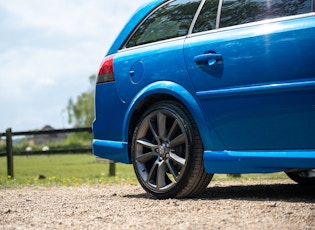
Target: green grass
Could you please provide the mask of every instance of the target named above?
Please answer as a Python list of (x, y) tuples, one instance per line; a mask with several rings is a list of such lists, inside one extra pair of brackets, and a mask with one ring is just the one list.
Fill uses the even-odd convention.
[[(29, 157), (21, 156), (14, 156), (14, 178), (8, 178), (7, 176), (6, 157), (0, 157), (0, 187), (12, 187), (17, 186), (40, 185), (45, 186), (56, 185), (58, 186), (63, 185), (68, 186), (86, 184), (106, 184), (117, 183), (138, 184), (132, 165), (116, 163), (116, 176), (109, 176), (109, 163), (96, 161), (94, 156), (89, 154), (74, 154), (72, 155), (63, 155), (33, 156)], [(284, 173), (273, 173), (271, 174), (244, 174), (240, 177), (232, 177), (225, 174), (219, 174), (214, 176), (213, 180), (217, 181), (234, 180), (255, 180), (278, 179), (288, 179)], [(39, 179), (38, 175), (44, 175), (46, 179)]]
[[(109, 163), (96, 161), (95, 156), (87, 154), (75, 154), (71, 155), (63, 155), (33, 156), (29, 157), (21, 156), (14, 156), (14, 179), (7, 177), (6, 157), (0, 158), (0, 186), (39, 185), (69, 185), (92, 184), (117, 183), (123, 183), (136, 184), (137, 181), (131, 165), (116, 163), (116, 176), (109, 176)], [(46, 179), (39, 179), (38, 175), (44, 175)]]

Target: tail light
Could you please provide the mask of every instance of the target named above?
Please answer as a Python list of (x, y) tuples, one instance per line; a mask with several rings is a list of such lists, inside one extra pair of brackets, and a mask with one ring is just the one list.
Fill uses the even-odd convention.
[(103, 61), (100, 68), (98, 73), (97, 80), (96, 84), (108, 82), (111, 82), (115, 80), (114, 77), (114, 70), (113, 65), (114, 55), (109, 55), (111, 56), (106, 56)]

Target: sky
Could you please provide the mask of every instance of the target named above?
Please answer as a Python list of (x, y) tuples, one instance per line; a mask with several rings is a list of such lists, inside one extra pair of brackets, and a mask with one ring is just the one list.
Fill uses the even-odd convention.
[(72, 126), (68, 123), (66, 108), (70, 97), (74, 100), (82, 93), (88, 90), (90, 86), (89, 75), (97, 74), (101, 61), (116, 37), (133, 12), (148, 0), (117, 0), (113, 1), (103, 0), (0, 0), (0, 133), (11, 127), (13, 131), (26, 131), (40, 129), (49, 124), (55, 129), (68, 128)]

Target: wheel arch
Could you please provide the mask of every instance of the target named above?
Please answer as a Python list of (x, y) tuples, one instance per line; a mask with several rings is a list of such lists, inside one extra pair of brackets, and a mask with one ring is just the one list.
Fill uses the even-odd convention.
[(221, 143), (214, 130), (210, 128), (204, 115), (198, 103), (188, 90), (176, 83), (168, 81), (158, 81), (160, 82), (155, 82), (149, 85), (144, 88), (134, 97), (129, 106), (126, 113), (123, 126), (123, 141), (128, 142), (128, 157), (131, 164), (131, 141), (133, 133), (138, 121), (143, 113), (151, 106), (155, 103), (162, 101), (170, 100), (177, 102), (181, 104), (189, 111), (197, 125), (203, 144), (205, 149), (212, 149), (223, 148)]

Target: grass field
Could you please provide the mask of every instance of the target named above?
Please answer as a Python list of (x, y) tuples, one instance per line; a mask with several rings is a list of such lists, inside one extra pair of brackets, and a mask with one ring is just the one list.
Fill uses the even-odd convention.
[[(26, 157), (24, 156), (14, 156), (14, 178), (8, 178), (7, 176), (6, 157), (0, 157), (0, 187), (22, 186), (33, 185), (42, 185), (46, 186), (53, 185), (64, 185), (68, 186), (84, 184), (100, 184), (119, 183), (138, 184), (132, 165), (116, 163), (116, 176), (109, 176), (109, 164), (107, 163), (96, 161), (94, 156), (89, 154), (67, 154), (65, 155), (47, 155)], [(276, 179), (288, 179), (284, 173), (274, 173), (272, 174), (244, 174), (240, 177), (231, 177), (224, 174), (216, 175), (213, 180), (253, 180)], [(39, 179), (39, 175), (44, 175), (46, 179)]]
[[(116, 176), (109, 176), (109, 164), (107, 163), (96, 161), (94, 156), (89, 154), (65, 154), (67, 155), (31, 156), (32, 157), (18, 156), (14, 156), (14, 179), (10, 178), (7, 178), (6, 158), (4, 157), (0, 158), (0, 186), (29, 185), (76, 185), (88, 183), (119, 183), (117, 182), (126, 183), (137, 183), (135, 175), (133, 171), (132, 165), (121, 164), (117, 163), (116, 166)], [(39, 175), (44, 175), (46, 179), (39, 179)]]

